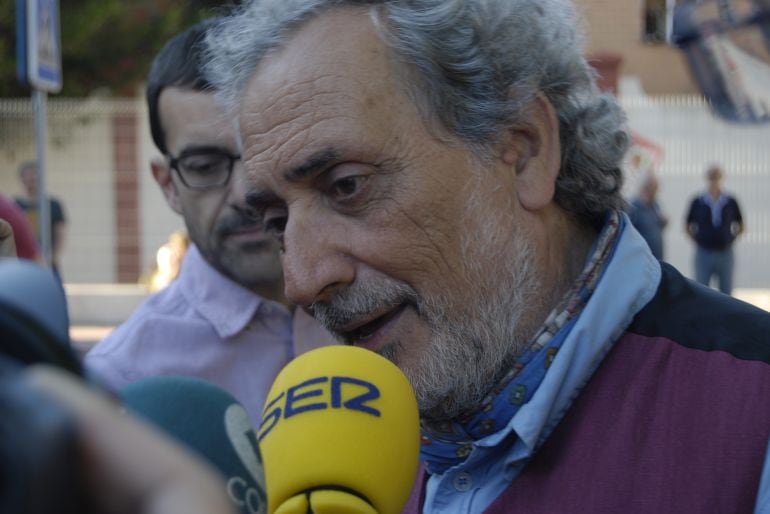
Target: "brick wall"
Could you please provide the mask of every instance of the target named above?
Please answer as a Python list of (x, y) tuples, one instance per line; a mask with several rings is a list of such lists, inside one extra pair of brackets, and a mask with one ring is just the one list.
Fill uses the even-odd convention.
[(131, 111), (112, 115), (112, 135), (114, 182), (116, 246), (115, 253), (117, 257), (116, 268), (117, 281), (124, 283), (137, 282), (141, 273), (139, 260), (140, 246), (140, 238), (138, 218), (138, 208), (137, 115)]
[(677, 49), (658, 43), (643, 43), (643, 20), (644, 0), (575, 0), (576, 7), (584, 22), (587, 34), (587, 51), (589, 55), (606, 52), (621, 54), (623, 58), (619, 74), (639, 76), (645, 92), (653, 95), (670, 94), (693, 94), (699, 92), (691, 78), (682, 53)]

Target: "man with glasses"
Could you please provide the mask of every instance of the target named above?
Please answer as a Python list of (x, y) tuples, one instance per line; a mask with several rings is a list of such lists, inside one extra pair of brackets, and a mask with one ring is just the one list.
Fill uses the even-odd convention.
[(152, 172), (170, 207), (184, 218), (191, 243), (178, 278), (167, 288), (149, 298), (137, 311), (86, 356), (86, 365), (108, 385), (116, 389), (143, 377), (166, 374), (190, 375), (209, 380), (230, 391), (243, 404), (256, 424), (260, 418), (264, 397), (278, 371), (295, 355), (308, 347), (331, 341), (331, 336), (299, 309), (295, 314), (283, 297), (283, 281), (277, 243), (265, 234), (243, 201), (242, 166), (232, 123), (223, 117), (199, 68), (204, 33), (218, 21), (210, 20), (192, 27), (169, 41), (154, 61), (148, 78), (147, 95), (152, 138), (164, 156), (151, 161)]

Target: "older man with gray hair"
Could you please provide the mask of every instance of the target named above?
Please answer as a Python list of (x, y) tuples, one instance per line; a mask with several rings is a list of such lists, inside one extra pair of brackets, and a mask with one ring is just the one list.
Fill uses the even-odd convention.
[(209, 74), (225, 105), (239, 116), (243, 159), (251, 185), (248, 202), (280, 241), (287, 297), (314, 315), (342, 342), (376, 351), (394, 361), (413, 383), (421, 411), (423, 470), (406, 510), (410, 512), (644, 513), (655, 512), (747, 512), (768, 507), (768, 477), (762, 480), (770, 429), (770, 367), (770, 315), (688, 281), (672, 267), (655, 259), (622, 210), (620, 165), (629, 140), (617, 102), (596, 90), (571, 3), (565, 0), (253, 0), (209, 35)]

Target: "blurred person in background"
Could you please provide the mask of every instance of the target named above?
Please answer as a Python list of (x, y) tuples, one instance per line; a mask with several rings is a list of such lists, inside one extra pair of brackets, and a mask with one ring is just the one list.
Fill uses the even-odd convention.
[(180, 273), (168, 287), (148, 298), (126, 322), (117, 328), (86, 355), (85, 365), (112, 388), (119, 388), (144, 377), (169, 374), (194, 376), (213, 382), (233, 394), (258, 426), (265, 396), (279, 370), (297, 354), (309, 348), (334, 341), (318, 323), (300, 309), (295, 311), (283, 295), (283, 278), (277, 242), (265, 232), (244, 201), (242, 182), (243, 169), (232, 122), (222, 114), (200, 69), (203, 36), (218, 20), (210, 20), (197, 24), (170, 40), (153, 61), (147, 84), (147, 98), (152, 137), (164, 157), (151, 160), (152, 173), (169, 206), (183, 217), (191, 244), (185, 254)]
[(18, 258), (39, 261), (40, 258), (33, 232), (23, 212), (16, 203), (0, 193), (0, 219), (7, 221), (6, 230), (10, 229), (12, 232), (10, 239), (6, 239), (6, 244), (10, 244), (9, 241), (13, 241), (13, 246), (14, 256), (18, 256)]
[(1, 217), (0, 218), (0, 258), (16, 258), (17, 254), (14, 237), (13, 229), (10, 223)]
[(639, 187), (637, 195), (630, 201), (628, 213), (630, 221), (639, 232), (648, 244), (654, 256), (661, 261), (664, 257), (663, 232), (668, 223), (668, 218), (662, 211), (657, 201), (657, 195), (659, 187), (658, 179), (652, 170), (646, 170), (639, 180)]
[(721, 166), (717, 164), (710, 164), (706, 172), (707, 190), (697, 196), (691, 201), (686, 220), (686, 231), (695, 243), (696, 247), (694, 262), (696, 281), (709, 286), (713, 277), (717, 279), (719, 289), (722, 293), (730, 295), (733, 289), (734, 259), (733, 245), (738, 236), (746, 230), (741, 210), (737, 201), (734, 197), (723, 191), (721, 185), (723, 174)]
[[(35, 232), (36, 240), (40, 246), (41, 237), (39, 233), (38, 184), (38, 167), (36, 161), (28, 161), (21, 164), (18, 169), (19, 177), (23, 185), (25, 193), (25, 197), (16, 197), (15, 201), (24, 212), (31, 226)], [(61, 257), (65, 242), (67, 221), (64, 208), (62, 202), (53, 196), (49, 196), (50, 233), (51, 265), (55, 275), (61, 280)]]

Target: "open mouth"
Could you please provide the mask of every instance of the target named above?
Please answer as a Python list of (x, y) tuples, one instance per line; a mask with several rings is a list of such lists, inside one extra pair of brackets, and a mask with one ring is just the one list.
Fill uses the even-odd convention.
[(349, 344), (354, 344), (368, 341), (384, 326), (396, 317), (406, 308), (406, 304), (400, 304), (384, 314), (369, 321), (351, 330), (343, 330), (339, 332)]

